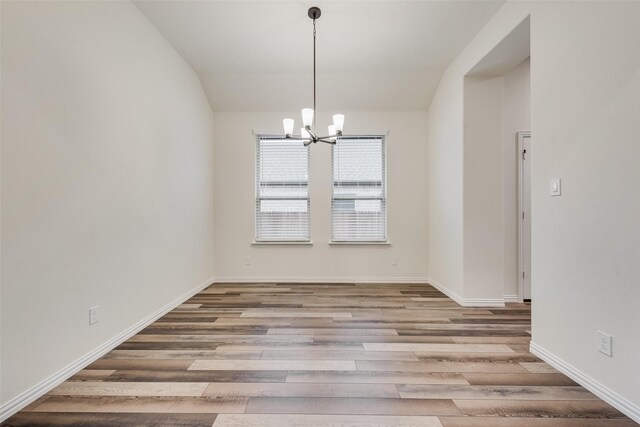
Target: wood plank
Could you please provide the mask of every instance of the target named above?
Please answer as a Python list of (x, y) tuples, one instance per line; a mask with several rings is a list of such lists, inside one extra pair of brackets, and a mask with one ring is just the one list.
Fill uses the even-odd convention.
[(217, 287), (209, 289), (204, 290), (198, 295), (220, 294), (224, 294), (230, 292), (237, 292), (241, 294), (252, 293), (289, 293), (291, 290), (291, 288), (277, 287), (257, 287), (259, 288), (246, 287)]
[(528, 373), (524, 374), (478, 373), (463, 373), (462, 375), (473, 385), (507, 385), (538, 386), (552, 386), (577, 385), (574, 381), (562, 374), (536, 374)]
[(247, 360), (252, 359), (259, 359), (262, 355), (262, 351), (220, 351), (216, 349), (212, 351), (202, 350), (114, 350), (103, 357), (106, 359), (184, 359), (192, 360), (199, 359), (199, 360), (212, 359), (232, 360), (239, 359)]
[(144, 370), (120, 370), (109, 376), (109, 381), (116, 382), (116, 381), (147, 382), (284, 382), (287, 375), (286, 371), (237, 370), (201, 371), (166, 371)]
[(496, 337), (529, 337), (531, 333), (526, 330), (512, 329), (474, 329), (467, 328), (451, 329), (439, 329), (432, 328), (428, 329), (398, 329), (398, 335), (403, 336), (439, 336), (458, 337), (462, 336), (479, 337), (489, 336)]
[(161, 343), (168, 342), (195, 342), (218, 343), (308, 343), (313, 342), (313, 337), (309, 335), (221, 335), (213, 334), (205, 335), (177, 334), (173, 335), (167, 334), (156, 335), (148, 334), (138, 334), (126, 342), (130, 343), (149, 342)]
[(245, 413), (252, 414), (325, 414), (344, 415), (349, 414), (362, 415), (451, 415), (460, 413), (451, 400), (414, 399), (338, 398), (286, 398), (258, 397), (249, 399)]
[(241, 317), (271, 317), (275, 318), (284, 317), (291, 317), (295, 318), (306, 317), (318, 317), (341, 318), (350, 318), (352, 317), (351, 313), (345, 312), (312, 312), (308, 311), (288, 312), (264, 311), (248, 311), (242, 313)]
[(463, 362), (507, 362), (511, 363), (530, 362), (536, 362), (540, 360), (530, 353), (516, 353), (472, 352), (415, 352), (415, 355), (422, 361), (440, 361)]
[(247, 399), (239, 398), (192, 397), (74, 397), (52, 396), (40, 405), (33, 409), (34, 412), (89, 412), (162, 413), (166, 412), (171, 413), (244, 413), (247, 403)]
[(348, 398), (352, 397), (371, 398), (396, 398), (400, 397), (396, 388), (393, 384), (333, 384), (329, 383), (319, 384), (295, 383), (211, 383), (204, 392), (204, 396), (233, 397), (343, 397)]
[(278, 351), (270, 351), (262, 351), (261, 359), (268, 360), (305, 360), (309, 359), (318, 360), (390, 360), (419, 361), (414, 352), (389, 352), (367, 351), (351, 351), (329, 350), (325, 351), (319, 350), (312, 351), (306, 350)]
[(412, 372), (485, 372), (508, 373), (524, 373), (528, 371), (518, 364), (508, 363), (486, 363), (444, 362), (410, 362), (388, 361), (355, 361), (358, 370), (369, 371), (389, 371)]
[(317, 372), (302, 371), (289, 371), (285, 382), (323, 383), (348, 383), (379, 384), (389, 383), (390, 384), (468, 384), (468, 381), (459, 373), (448, 372), (440, 373), (391, 372), (356, 371), (344, 372), (316, 371)]
[(453, 337), (445, 336), (405, 336), (383, 335), (368, 335), (364, 336), (360, 335), (347, 336), (331, 335), (313, 335), (313, 343), (325, 343), (329, 344), (342, 343), (451, 343)]
[(314, 343), (302, 344), (296, 343), (288, 345), (286, 344), (243, 344), (221, 345), (216, 349), (223, 351), (363, 351), (363, 347), (362, 344), (344, 344), (340, 343), (334, 344), (322, 344)]
[(168, 342), (126, 342), (119, 345), (115, 350), (215, 350), (218, 346), (218, 344), (207, 342)]
[(450, 323), (418, 323), (413, 327), (417, 330), (448, 330), (453, 331), (461, 329), (472, 331), (481, 331), (489, 333), (493, 331), (508, 330), (527, 331), (530, 327), (530, 323), (508, 324), (498, 323), (500, 324), (494, 324), (489, 322), (479, 323), (467, 322), (465, 318), (462, 319), (458, 318), (450, 319)]
[(293, 327), (289, 328), (269, 328), (267, 335), (285, 335), (289, 334), (294, 335), (375, 335), (399, 335), (395, 329), (367, 329), (363, 328), (361, 329), (335, 328), (298, 328)]
[(293, 415), (247, 414), (220, 414), (212, 427), (300, 427), (304, 426), (323, 427), (436, 427), (443, 427), (437, 416), (375, 416), (369, 415), (365, 416), (359, 415)]
[(217, 414), (190, 414), (162, 413), (158, 414), (148, 413), (137, 414), (133, 413), (76, 413), (68, 412), (64, 413), (44, 412), (37, 413), (29, 412), (21, 412), (2, 424), (3, 427), (48, 427), (55, 426), (78, 427), (126, 427), (130, 426), (141, 427), (211, 427), (216, 419)]
[(186, 359), (156, 359), (152, 360), (144, 359), (99, 359), (88, 366), (87, 369), (96, 370), (120, 370), (124, 369), (133, 370), (138, 370), (151, 369), (159, 371), (166, 370), (186, 370), (193, 364), (194, 360)]
[(166, 323), (156, 323), (146, 328), (139, 332), (140, 335), (159, 335), (163, 334), (172, 335), (187, 333), (190, 335), (242, 335), (266, 335), (269, 328), (259, 327), (221, 327), (220, 325), (208, 326), (214, 324), (196, 323), (192, 324), (178, 323)]
[(401, 398), (444, 399), (484, 399), (495, 400), (499, 399), (520, 400), (599, 400), (596, 396), (579, 386), (498, 386), (458, 385), (396, 385)]
[(85, 381), (83, 382), (64, 382), (49, 392), (48, 394), (54, 396), (194, 396), (202, 396), (209, 383), (187, 382), (94, 382)]
[(529, 352), (529, 344), (509, 344), (508, 346), (518, 353), (525, 353)]
[(356, 370), (355, 362), (351, 361), (319, 360), (289, 360), (285, 361), (271, 360), (237, 360), (233, 361), (223, 360), (197, 360), (187, 369), (192, 370), (283, 370), (330, 371), (340, 370), (345, 371), (351, 371)]
[(549, 365), (543, 362), (533, 363), (524, 362), (519, 364), (532, 373), (560, 373), (553, 368)]
[(467, 343), (470, 344), (474, 343), (491, 344), (504, 344), (508, 345), (513, 344), (524, 344), (528, 345), (530, 342), (530, 337), (522, 336), (524, 337), (509, 337), (487, 336), (482, 337), (466, 336), (454, 336), (450, 337), (453, 342), (463, 344)]
[(625, 416), (609, 405), (602, 401), (568, 401), (564, 400), (550, 401), (544, 401), (540, 400), (536, 401), (482, 400), (454, 400), (455, 405), (459, 408), (462, 414), (472, 416), (516, 417), (575, 418), (621, 418)]
[(427, 352), (461, 352), (465, 353), (480, 352), (488, 352), (495, 353), (499, 352), (506, 353), (515, 353), (512, 349), (506, 345), (502, 344), (453, 344), (431, 343), (363, 343), (363, 346), (366, 351), (404, 351)]
[(67, 380), (70, 381), (90, 381), (103, 380), (107, 378), (116, 371), (114, 370), (87, 369), (83, 369)]
[(576, 419), (568, 418), (540, 418), (492, 417), (438, 417), (444, 427), (631, 427), (638, 425), (629, 419), (590, 419), (580, 418)]
[[(356, 329), (378, 329), (382, 328), (395, 329), (404, 329), (428, 324), (422, 321), (422, 323), (418, 323), (413, 320), (401, 321), (387, 321), (365, 320), (357, 320), (347, 321), (342, 319), (329, 322), (325, 322), (325, 324), (318, 324), (318, 327), (330, 327)], [(449, 319), (429, 319), (429, 324), (441, 324), (449, 322)], [(301, 323), (304, 320), (297, 319), (299, 320), (294, 320), (290, 326), (295, 327), (303, 327)], [(312, 320), (316, 321), (319, 319), (314, 319)]]

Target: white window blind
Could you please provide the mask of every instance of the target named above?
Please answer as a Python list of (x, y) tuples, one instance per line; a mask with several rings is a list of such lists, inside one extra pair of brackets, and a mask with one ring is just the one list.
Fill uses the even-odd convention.
[(289, 139), (261, 137), (257, 138), (256, 173), (256, 241), (310, 241), (309, 218), (308, 168), (309, 162), (309, 147), (304, 147), (302, 142)]
[(332, 148), (333, 189), (332, 204), (332, 241), (339, 242), (379, 242), (386, 241), (387, 236), (386, 223), (386, 165), (384, 141), (384, 136), (367, 136), (353, 137), (340, 137)]

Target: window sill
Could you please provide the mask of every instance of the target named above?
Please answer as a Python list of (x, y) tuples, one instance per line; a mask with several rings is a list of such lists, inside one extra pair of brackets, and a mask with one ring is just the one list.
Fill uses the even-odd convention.
[(391, 243), (388, 241), (382, 241), (378, 242), (374, 241), (369, 242), (363, 241), (362, 242), (358, 241), (330, 241), (329, 244), (331, 246), (383, 246), (391, 246)]
[(250, 243), (253, 246), (312, 246), (314, 242), (310, 241), (254, 241)]

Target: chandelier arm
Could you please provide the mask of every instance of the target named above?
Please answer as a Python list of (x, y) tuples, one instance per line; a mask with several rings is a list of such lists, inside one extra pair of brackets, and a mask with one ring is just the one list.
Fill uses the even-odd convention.
[(319, 138), (318, 141), (321, 142), (326, 143), (331, 145), (335, 145), (337, 143), (334, 141), (328, 140), (323, 138)]
[(318, 138), (316, 134), (310, 129), (307, 129), (307, 131), (311, 137), (312, 140), (317, 140)]

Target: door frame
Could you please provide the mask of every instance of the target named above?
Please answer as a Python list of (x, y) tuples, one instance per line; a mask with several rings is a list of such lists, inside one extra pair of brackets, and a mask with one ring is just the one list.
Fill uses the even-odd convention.
[[(517, 131), (517, 146), (518, 150), (517, 173), (518, 177), (517, 181), (518, 203), (518, 295), (520, 302), (524, 302), (524, 286), (523, 269), (524, 267), (522, 242), (524, 233), (522, 217), (524, 204), (524, 197), (522, 187), (524, 182), (523, 171), (524, 173), (523, 162), (524, 138), (529, 138), (529, 142), (531, 143), (531, 131)], [(531, 219), (531, 212), (529, 212), (529, 222)], [(529, 279), (531, 282), (531, 272), (529, 272)], [(531, 175), (529, 178), (529, 183), (531, 183)]]

